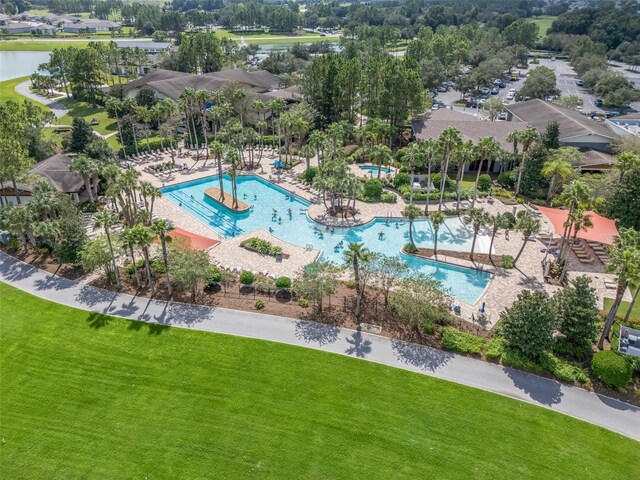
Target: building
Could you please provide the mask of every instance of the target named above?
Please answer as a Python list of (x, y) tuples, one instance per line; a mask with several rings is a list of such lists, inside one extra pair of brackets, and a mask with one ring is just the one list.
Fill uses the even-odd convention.
[(612, 130), (620, 136), (631, 135), (640, 136), (640, 113), (632, 113), (607, 119), (606, 122)]
[(619, 136), (608, 123), (592, 119), (572, 109), (563, 106), (538, 99), (535, 99), (506, 106), (513, 119), (535, 128), (538, 132), (543, 133), (550, 123), (557, 122), (559, 127), (561, 145), (576, 147), (584, 151), (589, 149), (609, 153), (611, 142)]
[(154, 55), (159, 54), (163, 52), (167, 52), (172, 48), (172, 44), (168, 42), (157, 42), (143, 41), (121, 40), (116, 41), (118, 48), (126, 48), (139, 49), (150, 55)]
[(56, 28), (48, 24), (36, 22), (10, 22), (0, 26), (0, 32), (9, 35), (26, 34), (24, 33), (41, 36), (52, 35), (55, 33)]
[(71, 23), (64, 23), (62, 28), (64, 32), (71, 33), (94, 33), (102, 31), (113, 31), (113, 32), (121, 30), (122, 26), (120, 23), (107, 20), (91, 19), (87, 19), (79, 22)]
[(57, 154), (40, 162), (33, 167), (31, 173), (45, 178), (49, 183), (53, 187), (60, 192), (66, 193), (72, 196), (77, 203), (81, 202), (85, 188), (85, 184), (82, 176), (77, 173), (70, 171), (70, 167), (73, 157), (66, 154)]

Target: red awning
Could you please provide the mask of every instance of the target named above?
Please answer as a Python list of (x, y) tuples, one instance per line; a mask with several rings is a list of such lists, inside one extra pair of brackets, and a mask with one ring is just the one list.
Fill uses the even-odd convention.
[(171, 231), (167, 235), (175, 239), (184, 242), (188, 246), (194, 249), (205, 250), (211, 247), (220, 243), (219, 241), (190, 232), (177, 227), (176, 227)]
[[(577, 237), (583, 239), (609, 245), (613, 244), (614, 237), (618, 235), (618, 230), (614, 221), (605, 217), (599, 215), (592, 211), (585, 211), (584, 213), (591, 216), (591, 220), (593, 227), (578, 232)], [(552, 223), (556, 234), (562, 235), (564, 231), (564, 224), (567, 220), (569, 212), (568, 210), (537, 206), (537, 209), (543, 213)]]

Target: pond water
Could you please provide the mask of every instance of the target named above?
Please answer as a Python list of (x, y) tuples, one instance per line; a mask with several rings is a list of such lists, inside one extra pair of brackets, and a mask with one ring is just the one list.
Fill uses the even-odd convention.
[(3, 81), (31, 75), (38, 67), (41, 64), (49, 61), (49, 52), (35, 51), (0, 51), (0, 81)]
[[(401, 254), (401, 249), (409, 240), (408, 223), (402, 219), (378, 219), (359, 227), (329, 229), (309, 219), (306, 212), (310, 204), (260, 177), (238, 177), (238, 198), (253, 206), (249, 212), (237, 214), (222, 206), (204, 195), (205, 188), (218, 186), (218, 177), (209, 177), (167, 187), (161, 190), (165, 197), (207, 225), (227, 238), (260, 229), (269, 231), (277, 237), (292, 244), (322, 250), (322, 258), (338, 264), (342, 263), (343, 253), (349, 242), (362, 242), (372, 251), (401, 257), (415, 270), (432, 275), (444, 285), (454, 297), (471, 304), (475, 303), (482, 294), (490, 279), (487, 273)], [(441, 248), (469, 252), (473, 235), (462, 223), (458, 217), (448, 217), (439, 231), (438, 243)], [(419, 220), (414, 223), (413, 237), (418, 246), (433, 247), (433, 230), (429, 220)], [(489, 238), (485, 236), (478, 236), (476, 252), (488, 252)], [(231, 180), (225, 176), (224, 188), (227, 193), (231, 191)]]

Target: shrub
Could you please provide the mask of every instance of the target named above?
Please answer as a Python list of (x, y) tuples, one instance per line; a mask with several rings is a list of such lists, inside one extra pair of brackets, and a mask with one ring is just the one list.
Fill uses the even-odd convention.
[(425, 320), (421, 322), (420, 327), (422, 331), (426, 334), (431, 335), (435, 333), (435, 327), (434, 325), (431, 321)]
[(485, 344), (485, 340), (478, 336), (469, 333), (463, 332), (451, 327), (445, 327), (442, 331), (442, 347), (448, 350), (452, 350), (464, 353), (480, 354)]
[(240, 273), (239, 280), (242, 285), (246, 285), (247, 286), (252, 284), (255, 280), (255, 276), (252, 272), (248, 271), (244, 271)]
[(506, 342), (502, 336), (497, 336), (490, 339), (487, 345), (485, 354), (487, 358), (492, 359), (500, 359), (504, 352)]
[[(133, 262), (129, 262), (125, 267), (124, 270), (126, 274), (130, 276), (134, 275), (134, 266)], [(142, 259), (138, 259), (135, 263), (135, 267), (139, 270), (144, 268), (144, 260)]]
[(303, 308), (307, 308), (309, 307), (309, 303), (308, 300), (304, 299), (300, 299), (299, 304), (299, 306)]
[(344, 282), (346, 287), (352, 289), (354, 289), (356, 285), (355, 280), (353, 279), (349, 279)]
[(389, 192), (385, 192), (380, 195), (380, 201), (384, 203), (396, 203), (397, 197), (395, 194)]
[(253, 237), (246, 240), (241, 243), (241, 247), (242, 247), (255, 252), (267, 255), (274, 255), (282, 251), (281, 247), (275, 246), (268, 241), (255, 237)]
[(292, 282), (290, 278), (286, 276), (281, 276), (276, 280), (275, 284), (276, 288), (291, 288), (291, 286)]
[(631, 380), (632, 376), (632, 364), (624, 357), (616, 352), (610, 350), (606, 351), (597, 352), (593, 357), (591, 365), (592, 370), (596, 377), (604, 383), (620, 389), (624, 388)]
[[(438, 193), (438, 199), (439, 197), (439, 193), (441, 178), (441, 173), (436, 173), (431, 176), (431, 180)], [(445, 175), (445, 191), (451, 191), (455, 189), (455, 182), (447, 175)], [(427, 181), (425, 177), (425, 182)]]
[(394, 187), (399, 190), (403, 186), (409, 186), (410, 184), (410, 175), (407, 173), (399, 173), (395, 176), (394, 181)]
[(15, 236), (11, 236), (7, 244), (7, 248), (11, 251), (17, 251), (21, 246), (20, 240)]
[(154, 272), (159, 274), (163, 274), (166, 273), (165, 270), (165, 266), (163, 261), (160, 257), (160, 259), (155, 259), (151, 261), (151, 267)]
[(210, 266), (206, 271), (205, 280), (205, 284), (210, 287), (217, 283), (221, 282), (222, 278), (222, 271), (218, 267), (214, 266)]
[(370, 179), (365, 182), (364, 187), (364, 196), (369, 199), (379, 199), (382, 193), (383, 189), (380, 181), (376, 179)]
[(311, 167), (307, 169), (306, 169), (301, 173), (300, 177), (304, 183), (311, 184), (312, 184), (314, 179), (318, 173), (318, 169), (315, 167)]
[(264, 308), (265, 306), (264, 302), (261, 300), (257, 300), (255, 303), (255, 308), (258, 310), (260, 310)]
[(404, 250), (405, 252), (410, 253), (414, 253), (417, 251), (417, 247), (411, 243), (410, 242), (406, 244), (405, 243)]
[(582, 383), (587, 383), (589, 380), (588, 376), (580, 366), (559, 358), (549, 352), (545, 352), (540, 357), (540, 365), (546, 370), (560, 380), (569, 383), (577, 382)]
[(504, 365), (513, 367), (514, 368), (540, 374), (544, 372), (544, 367), (525, 357), (519, 350), (511, 349), (506, 346), (502, 354), (501, 360)]
[(492, 186), (492, 182), (491, 177), (487, 174), (483, 174), (479, 176), (477, 185), (479, 190), (484, 192), (488, 192), (491, 188)]
[(509, 255), (502, 255), (501, 259), (503, 268), (508, 269), (513, 269), (515, 265), (513, 256)]
[(513, 172), (509, 171), (505, 171), (505, 172), (500, 173), (497, 179), (497, 184), (504, 188), (511, 188), (515, 185), (515, 180)]

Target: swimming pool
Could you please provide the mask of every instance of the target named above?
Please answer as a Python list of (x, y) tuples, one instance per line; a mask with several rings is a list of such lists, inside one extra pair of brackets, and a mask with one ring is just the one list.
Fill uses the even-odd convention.
[[(379, 167), (374, 165), (360, 165), (359, 169), (364, 171), (377, 174)], [(391, 168), (385, 167), (381, 167), (381, 173), (386, 174), (392, 173), (391, 172)]]
[[(487, 273), (402, 254), (400, 250), (409, 240), (408, 223), (401, 219), (377, 219), (365, 225), (352, 228), (341, 228), (331, 229), (320, 225), (309, 219), (306, 213), (310, 203), (257, 176), (237, 177), (238, 197), (253, 207), (249, 212), (238, 214), (226, 209), (204, 195), (204, 188), (219, 186), (217, 175), (163, 188), (164, 196), (225, 237), (235, 236), (260, 229), (269, 230), (280, 239), (299, 246), (308, 246), (322, 251), (322, 258), (341, 264), (343, 252), (349, 242), (363, 242), (370, 251), (401, 256), (415, 270), (432, 275), (450, 291), (451, 295), (468, 303), (474, 303), (483, 292), (491, 276)], [(472, 235), (457, 217), (448, 217), (439, 231), (438, 242), (440, 248), (461, 251), (470, 251)], [(419, 246), (432, 247), (434, 238), (430, 220), (423, 219), (414, 222), (414, 241)], [(489, 240), (485, 237), (478, 237), (476, 252), (488, 252)], [(223, 182), (225, 192), (231, 192), (231, 180), (225, 176)]]

